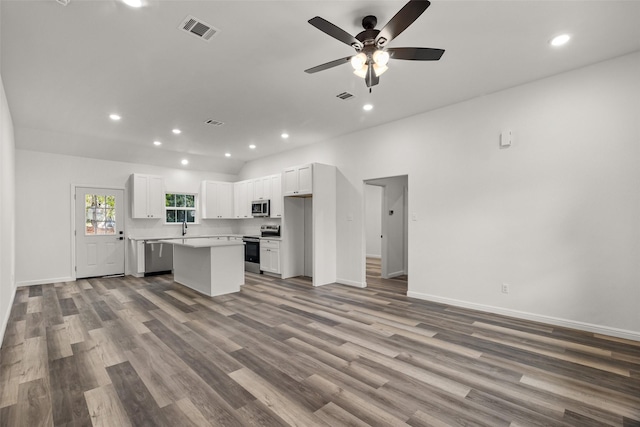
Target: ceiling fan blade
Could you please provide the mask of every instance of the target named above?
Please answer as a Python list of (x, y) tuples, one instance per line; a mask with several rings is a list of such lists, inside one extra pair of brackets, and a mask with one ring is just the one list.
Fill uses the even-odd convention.
[(427, 48), (422, 48), (407, 47), (403, 48), (390, 48), (385, 50), (389, 53), (390, 58), (394, 59), (407, 60), (416, 60), (427, 61), (432, 60), (434, 61), (439, 60), (445, 51), (443, 49)]
[(352, 56), (348, 56), (350, 57), (347, 57), (328, 62), (329, 63), (322, 64), (311, 68), (304, 71), (309, 74), (314, 73), (335, 67), (349, 62)]
[(385, 26), (379, 33), (376, 39), (376, 43), (379, 47), (385, 45), (400, 34), (409, 26), (430, 6), (430, 2), (427, 0), (410, 0)]
[(353, 36), (335, 25), (324, 19), (317, 16), (307, 21), (312, 25), (330, 36), (342, 42), (359, 50), (363, 47), (362, 43)]
[(377, 85), (379, 82), (379, 78), (375, 73), (373, 70), (373, 67), (371, 63), (368, 68), (367, 73), (365, 77), (365, 82), (367, 87), (370, 88), (373, 86)]

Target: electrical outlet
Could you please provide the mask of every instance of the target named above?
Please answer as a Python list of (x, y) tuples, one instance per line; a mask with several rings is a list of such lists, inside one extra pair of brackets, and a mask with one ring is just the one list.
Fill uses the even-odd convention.
[(502, 286), (501, 291), (502, 289), (502, 293), (507, 294), (509, 293), (509, 284), (503, 283)]

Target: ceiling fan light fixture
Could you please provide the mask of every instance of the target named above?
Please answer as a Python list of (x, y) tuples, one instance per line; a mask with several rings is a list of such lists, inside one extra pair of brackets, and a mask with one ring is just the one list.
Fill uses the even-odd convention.
[(374, 64), (376, 63), (373, 64), (373, 69), (376, 76), (378, 77), (388, 70), (388, 67), (385, 65)]
[(386, 66), (389, 60), (389, 53), (383, 50), (376, 50), (373, 54), (372, 58), (375, 63), (379, 66)]
[(366, 64), (365, 64), (359, 69), (354, 70), (354, 74), (359, 77), (364, 79), (366, 77), (368, 69), (368, 65)]
[(365, 65), (366, 67), (367, 58), (366, 54), (362, 52), (361, 52), (356, 55), (352, 57), (350, 61), (352, 66), (356, 71), (362, 69)]

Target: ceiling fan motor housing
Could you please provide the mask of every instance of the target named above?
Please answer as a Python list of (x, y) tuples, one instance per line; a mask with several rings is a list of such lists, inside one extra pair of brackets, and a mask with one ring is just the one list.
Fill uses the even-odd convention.
[(362, 20), (362, 25), (365, 30), (369, 30), (374, 29), (377, 24), (377, 19), (375, 16), (371, 15), (366, 15)]

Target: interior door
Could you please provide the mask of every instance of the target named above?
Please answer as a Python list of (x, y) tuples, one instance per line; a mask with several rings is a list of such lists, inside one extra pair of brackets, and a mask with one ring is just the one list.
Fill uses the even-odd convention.
[(86, 187), (76, 187), (75, 198), (75, 233), (76, 255), (76, 278), (82, 278), (124, 274), (124, 190), (120, 189), (91, 188)]

